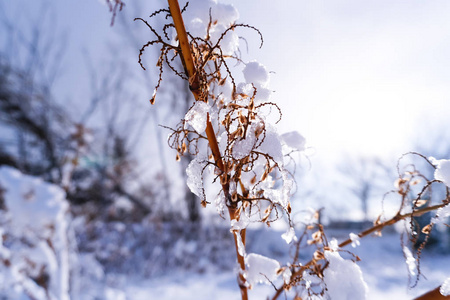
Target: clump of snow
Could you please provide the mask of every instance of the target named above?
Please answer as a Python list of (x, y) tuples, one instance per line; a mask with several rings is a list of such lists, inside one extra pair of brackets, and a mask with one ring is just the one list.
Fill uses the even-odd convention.
[(258, 85), (262, 87), (266, 87), (269, 81), (269, 74), (265, 66), (256, 61), (254, 61), (247, 63), (247, 64), (243, 70), (243, 74), (246, 82), (249, 83), (253, 83), (255, 86)]
[(275, 260), (255, 253), (250, 253), (245, 258), (245, 262), (247, 266), (246, 273), (246, 280), (250, 285), (254, 285), (260, 283), (270, 284), (269, 280), (270, 281), (274, 281), (277, 277), (277, 273), (280, 268), (279, 262)]
[(349, 236), (352, 242), (352, 244), (351, 244), (353, 248), (355, 248), (360, 245), (360, 238), (357, 234), (353, 233), (350, 233)]
[(361, 270), (357, 264), (350, 260), (346, 260), (341, 257), (338, 252), (325, 251), (324, 255), (329, 264), (329, 265), (324, 271), (324, 281), (326, 285), (328, 294), (332, 297), (333, 300), (361, 299), (366, 299), (368, 291), (368, 287), (363, 278)]
[(332, 238), (328, 245), (331, 250), (334, 251), (338, 251), (339, 247), (339, 244), (336, 238)]
[(446, 296), (450, 296), (450, 277), (446, 279), (442, 285), (441, 284), (440, 291), (441, 295)]
[(296, 237), (294, 228), (292, 227), (290, 227), (287, 232), (284, 233), (280, 236), (287, 242), (285, 243), (290, 244), (293, 240), (296, 241), (297, 241), (297, 237)]
[(250, 153), (253, 149), (257, 140), (255, 135), (255, 131), (257, 128), (257, 123), (253, 123), (249, 126), (245, 137), (241, 138), (240, 138), (234, 143), (232, 153), (234, 158), (237, 159), (241, 159), (249, 155)]
[(203, 160), (198, 158), (195, 158), (195, 159), (191, 161), (186, 170), (187, 178), (187, 184), (192, 193), (193, 193), (202, 199), (204, 198), (203, 191), (203, 186), (202, 181), (203, 183), (202, 175), (205, 164)]
[(281, 137), (285, 145), (293, 149), (300, 151), (304, 151), (305, 149), (306, 140), (305, 139), (301, 134), (296, 131), (291, 131), (293, 132), (288, 132), (281, 135)]
[(416, 260), (413, 256), (409, 248), (405, 246), (404, 245), (403, 250), (404, 254), (408, 268), (409, 273), (411, 276), (415, 276), (417, 273), (417, 269)]
[(449, 187), (450, 187), (450, 160), (442, 159), (443, 160), (438, 160), (433, 157), (428, 158), (436, 167), (436, 169), (434, 175), (435, 179), (441, 181)]
[(279, 166), (283, 166), (283, 158), (282, 147), (279, 134), (276, 132), (276, 128), (272, 125), (270, 124), (266, 124), (265, 129), (266, 129), (264, 142), (263, 142), (259, 148), (259, 151), (269, 154)]
[[(205, 39), (207, 35), (207, 30), (210, 20), (210, 15), (212, 20), (211, 26), (209, 31), (211, 42), (212, 44), (216, 44), (224, 31), (237, 21), (239, 17), (239, 13), (233, 5), (229, 4), (217, 3), (217, 1), (209, 0), (197, 0), (195, 1), (190, 1), (187, 9), (183, 16), (184, 21), (187, 30), (191, 35)], [(220, 43), (222, 49), (222, 53), (226, 55), (232, 54), (238, 49), (239, 37), (235, 31), (231, 30), (224, 36)], [(173, 34), (173, 42), (175, 43), (176, 33), (174, 29)]]
[(208, 113), (210, 108), (209, 105), (204, 102), (201, 101), (197, 101), (191, 109), (186, 113), (185, 118), (186, 122), (199, 134), (203, 133), (206, 129)]

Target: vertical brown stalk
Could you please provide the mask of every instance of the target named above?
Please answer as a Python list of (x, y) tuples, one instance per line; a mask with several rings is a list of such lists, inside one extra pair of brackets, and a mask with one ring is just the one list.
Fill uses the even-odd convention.
[[(182, 54), (182, 57), (189, 81), (190, 88), (197, 102), (200, 99), (201, 92), (200, 87), (199, 76), (195, 67), (188, 38), (182, 17), (180, 8), (177, 0), (168, 0), (169, 7), (177, 34)], [(222, 176), (227, 176), (221, 156), (214, 130), (208, 115), (207, 122), (206, 133), (211, 151), (214, 157), (215, 162), (217, 166), (222, 172)], [(248, 296), (247, 289), (244, 284), (245, 280), (242, 274), (239, 274), (239, 285), (241, 292), (242, 300), (248, 300)], [(233, 233), (236, 249), (237, 259), (241, 269), (245, 271), (245, 266), (244, 257), (239, 254), (238, 249), (237, 237)], [(227, 201), (231, 198), (229, 191), (229, 187), (228, 180), (223, 180), (220, 182), (225, 182), (222, 186), (223, 191)], [(229, 214), (231, 219), (238, 219), (237, 209), (237, 205), (229, 206)], [(242, 230), (240, 234), (245, 247), (245, 230)]]

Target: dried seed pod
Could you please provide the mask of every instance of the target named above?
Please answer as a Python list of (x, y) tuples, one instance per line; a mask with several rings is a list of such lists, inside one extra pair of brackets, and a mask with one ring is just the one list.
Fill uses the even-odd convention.
[(288, 202), (287, 206), (287, 210), (290, 215), (292, 209), (291, 206), (290, 202)]
[(204, 208), (206, 208), (207, 204), (206, 200), (202, 200), (201, 202), (201, 206)]
[(239, 111), (238, 116), (240, 125), (241, 124), (246, 124), (246, 118), (243, 114), (242, 111)]
[(180, 156), (178, 152), (176, 156), (176, 161), (179, 162), (180, 160)]
[(416, 185), (420, 183), (422, 181), (419, 179), (417, 179), (413, 181), (412, 180), (410, 184), (412, 185)]
[(237, 193), (233, 193), (231, 196), (231, 201), (233, 202), (237, 202), (238, 200), (238, 194)]
[(432, 225), (430, 224), (427, 225), (422, 228), (422, 233), (426, 234), (426, 235), (430, 234), (432, 227)]
[(283, 273), (286, 268), (287, 267), (283, 267), (279, 268), (276, 272), (277, 277), (278, 276), (282, 273)]
[(266, 180), (268, 176), (268, 172), (266, 171), (265, 171), (262, 176), (261, 179), (261, 181), (265, 181), (265, 178)]
[(312, 234), (312, 237), (314, 241), (318, 243), (322, 241), (322, 235), (321, 231), (316, 231), (316, 232)]
[(152, 97), (150, 100), (150, 104), (153, 105), (155, 102), (155, 97)]
[(221, 185), (225, 185), (227, 182), (227, 177), (228, 176), (224, 175), (220, 177), (220, 181)]
[(257, 175), (253, 176), (251, 180), (250, 179), (250, 184), (254, 185), (256, 182), (256, 176)]
[(427, 200), (420, 199), (415, 202), (415, 207), (420, 207), (424, 205), (429, 201)]
[(182, 153), (185, 153), (187, 150), (187, 146), (185, 142), (183, 142), (182, 145), (181, 149), (182, 147)]
[(313, 256), (316, 261), (320, 260), (325, 259), (325, 257), (323, 253), (321, 251), (317, 250), (315, 251)]
[(255, 110), (254, 109), (254, 97), (252, 97), (248, 106), (248, 109), (251, 111)]

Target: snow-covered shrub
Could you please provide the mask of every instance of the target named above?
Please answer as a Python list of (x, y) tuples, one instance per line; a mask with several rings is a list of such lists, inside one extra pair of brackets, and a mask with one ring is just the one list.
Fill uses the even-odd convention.
[[(247, 290), (253, 285), (261, 282), (279, 285), (272, 299), (277, 299), (282, 293), (290, 291), (293, 296), (311, 299), (365, 299), (368, 291), (362, 273), (356, 263), (360, 258), (342, 248), (348, 245), (358, 246), (361, 238), (373, 233), (380, 234), (383, 228), (406, 219), (413, 221), (413, 216), (443, 208), (436, 217), (447, 216), (448, 196), (439, 203), (425, 208), (420, 208), (423, 195), (430, 190), (432, 184), (439, 182), (447, 184), (447, 163), (442, 161), (437, 164), (436, 179), (427, 179), (419, 192), (414, 192), (415, 181), (422, 175), (416, 170), (399, 171), (399, 178), (394, 193), (400, 197), (400, 208), (394, 217), (380, 216), (372, 227), (358, 234), (351, 233), (348, 239), (340, 242), (328, 238), (319, 219), (320, 212), (313, 211), (310, 217), (297, 224), (292, 220), (290, 199), (295, 189), (295, 182), (288, 166), (292, 153), (305, 151), (305, 139), (298, 133), (278, 134), (276, 124), (282, 115), (271, 94), (269, 87), (269, 71), (257, 61), (243, 62), (239, 54), (239, 30), (248, 29), (261, 35), (258, 29), (246, 24), (236, 23), (239, 15), (233, 6), (210, 0), (196, 1), (180, 9), (177, 0), (169, 0), (169, 8), (156, 11), (149, 18), (164, 14), (167, 21), (158, 32), (148, 21), (138, 17), (151, 31), (154, 37), (140, 49), (139, 64), (145, 69), (142, 55), (147, 47), (157, 45), (161, 47), (157, 65), (160, 75), (149, 103), (154, 104), (163, 78), (163, 71), (169, 69), (181, 78), (188, 81), (195, 100), (179, 124), (174, 128), (167, 128), (172, 131), (168, 140), (169, 146), (177, 151), (176, 160), (187, 153), (195, 157), (186, 169), (188, 188), (199, 197), (204, 208), (214, 202), (220, 215), (225, 219), (228, 211), (231, 231), (234, 237), (238, 264), (238, 278), (242, 299), (248, 299)], [(293, 260), (283, 265), (270, 258), (246, 251), (246, 229), (252, 222), (261, 222), (269, 225), (284, 217), (291, 228), (281, 237), (288, 243), (292, 243), (295, 250)], [(412, 276), (419, 276), (418, 259), (405, 247), (405, 257)], [(310, 261), (300, 261), (298, 252), (307, 246), (315, 249)], [(232, 63), (243, 65), (240, 76), (230, 67)], [(176, 69), (174, 59), (182, 59), (184, 69)], [(424, 234), (429, 235), (433, 222), (421, 229)], [(350, 253), (350, 258), (343, 258), (342, 253)], [(426, 241), (417, 252), (418, 257)]]
[(70, 224), (69, 205), (65, 197), (65, 192), (57, 186), (44, 182), (38, 178), (24, 175), (17, 170), (3, 165), (0, 169), (0, 183), (3, 208), (0, 212), (1, 231), (0, 248), (0, 295), (9, 299), (55, 299), (66, 300), (70, 299), (69, 293), (70, 281), (70, 267), (73, 244), (69, 240), (70, 232)]

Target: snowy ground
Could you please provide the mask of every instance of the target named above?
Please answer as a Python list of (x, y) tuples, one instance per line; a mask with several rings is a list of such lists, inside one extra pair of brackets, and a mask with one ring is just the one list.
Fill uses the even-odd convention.
[[(408, 290), (408, 272), (402, 253), (398, 234), (392, 233), (379, 238), (369, 238), (361, 242), (361, 246), (353, 250), (362, 260), (359, 264), (363, 272), (365, 280), (369, 287), (369, 299), (411, 299), (441, 284), (446, 278), (450, 277), (450, 255), (430, 251), (424, 252), (421, 263), (422, 273), (427, 278), (422, 278), (416, 288)], [(240, 299), (239, 290), (237, 286), (235, 274), (230, 271), (218, 273), (207, 272), (200, 274), (185, 272), (179, 272), (149, 280), (137, 279), (122, 279), (124, 294), (118, 293), (110, 294), (116, 296), (109, 299), (122, 300), (126, 299), (141, 300), (155, 299), (166, 300), (182, 298), (188, 300), (192, 299), (199, 300), (208, 299), (229, 300)], [(250, 291), (250, 299), (265, 299), (269, 295), (273, 295), (273, 287), (266, 285), (260, 285)], [(339, 239), (339, 233), (335, 234)]]

